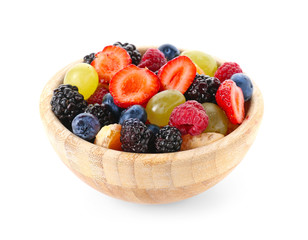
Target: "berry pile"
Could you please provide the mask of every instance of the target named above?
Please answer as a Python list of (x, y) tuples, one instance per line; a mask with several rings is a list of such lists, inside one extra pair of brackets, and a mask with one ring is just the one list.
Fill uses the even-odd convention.
[(63, 83), (54, 91), (51, 103), (51, 109), (61, 122), (76, 135), (85, 140), (106, 148), (122, 151), (140, 153), (166, 153), (187, 150), (206, 145), (218, 140), (228, 134), (244, 121), (245, 115), (244, 103), (252, 98), (253, 88), (251, 80), (243, 72), (239, 65), (233, 62), (226, 62), (218, 66), (216, 60), (211, 56), (200, 51), (182, 51), (170, 44), (164, 44), (157, 48), (149, 48), (142, 56), (134, 44), (117, 42), (112, 45), (106, 46), (102, 51), (84, 56), (83, 62), (75, 65), (66, 73)]

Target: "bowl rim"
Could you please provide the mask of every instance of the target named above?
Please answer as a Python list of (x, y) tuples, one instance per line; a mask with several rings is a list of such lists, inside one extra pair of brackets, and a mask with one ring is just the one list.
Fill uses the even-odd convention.
[[(93, 147), (105, 153), (108, 152), (116, 158), (121, 157), (128, 158), (141, 156), (145, 161), (147, 160), (153, 163), (163, 161), (167, 161), (171, 159), (183, 159), (192, 158), (192, 155), (205, 154), (217, 151), (221, 148), (224, 148), (232, 142), (238, 141), (239, 137), (246, 133), (247, 129), (257, 123), (263, 115), (264, 104), (262, 95), (260, 90), (253, 80), (253, 94), (250, 100), (248, 111), (246, 112), (244, 121), (232, 132), (220, 139), (208, 145), (188, 150), (169, 153), (137, 153), (127, 152), (110, 149), (108, 149), (82, 139), (74, 134), (62, 124), (52, 111), (50, 103), (54, 89), (61, 84), (66, 73), (71, 67), (83, 61), (80, 59), (69, 64), (56, 73), (46, 84), (40, 96), (40, 112), (41, 118), (46, 128), (54, 127), (54, 129), (61, 129), (61, 132), (67, 136), (70, 136), (77, 145), (81, 145), (85, 147), (84, 151), (92, 151)], [(222, 60), (213, 56), (216, 61), (218, 66), (225, 62)], [(138, 47), (138, 49), (146, 49), (154, 46), (148, 47)]]

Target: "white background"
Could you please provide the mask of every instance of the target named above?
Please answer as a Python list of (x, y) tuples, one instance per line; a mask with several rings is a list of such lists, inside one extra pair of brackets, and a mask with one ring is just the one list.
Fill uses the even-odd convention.
[[(304, 0), (281, 1), (222, 1), (139, 1), (26, 1), (1, 1), (0, 8), (1, 35), (0, 40), (1, 111), (0, 124), (1, 150), (0, 181), (0, 239), (151, 239), (308, 239), (308, 196), (307, 111), (308, 79), (307, 62), (308, 44), (307, 29), (308, 15)], [(51, 147), (43, 129), (39, 116), (39, 97), (44, 85), (59, 69), (89, 53), (98, 51), (117, 41), (130, 42), (138, 46), (171, 43), (181, 48), (201, 50), (229, 61), (236, 61), (256, 82), (264, 95), (265, 111), (263, 120), (257, 139), (240, 165), (220, 183), (204, 193), (185, 201), (163, 205), (140, 205), (113, 199), (94, 190), (82, 182), (65, 167)]]

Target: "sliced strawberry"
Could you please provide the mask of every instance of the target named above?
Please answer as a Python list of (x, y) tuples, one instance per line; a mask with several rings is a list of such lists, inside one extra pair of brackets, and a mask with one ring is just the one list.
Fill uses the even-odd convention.
[(245, 115), (244, 102), (244, 98), (243, 93), (240, 87), (237, 86), (235, 82), (229, 79), (222, 82), (216, 93), (216, 101), (219, 106), (224, 110), (227, 116), (232, 124), (239, 124), (243, 122)]
[(130, 65), (116, 73), (110, 82), (109, 90), (114, 99), (115, 104), (120, 107), (125, 108), (136, 104), (143, 105), (147, 103), (151, 97), (155, 95), (159, 91), (160, 87), (159, 79), (154, 73), (149, 70), (145, 68), (140, 68), (134, 65)]
[(109, 83), (113, 76), (120, 70), (129, 65), (132, 61), (129, 54), (128, 54), (126, 50), (120, 47), (110, 45), (112, 46), (107, 46), (100, 52), (96, 53), (95, 57), (96, 57), (92, 62), (91, 64), (96, 70), (98, 74), (100, 83)]
[(195, 64), (188, 57), (184, 56), (180, 56), (178, 57), (173, 59), (168, 62), (162, 67), (160, 69), (158, 73), (158, 76), (160, 80), (162, 90), (173, 89), (177, 90), (184, 94), (189, 87), (192, 83), (196, 75), (196, 71), (197, 71)]

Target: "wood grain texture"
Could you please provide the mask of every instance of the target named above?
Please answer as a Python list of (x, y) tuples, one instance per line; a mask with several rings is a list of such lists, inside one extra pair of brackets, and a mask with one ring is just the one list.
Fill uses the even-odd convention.
[[(141, 154), (122, 152), (104, 148), (85, 141), (76, 136), (64, 127), (55, 116), (51, 110), (50, 102), (55, 88), (62, 83), (66, 71), (75, 64), (81, 61), (76, 61), (59, 71), (46, 85), (41, 95), (40, 102), (40, 115), (48, 137), (53, 147), (65, 165), (86, 183), (104, 194), (127, 201), (139, 203), (158, 204), (179, 201), (196, 195), (203, 192), (220, 181), (238, 165), (245, 155), (255, 138), (263, 116), (263, 100), (262, 95), (255, 82), (253, 95), (244, 122), (234, 131), (225, 137), (206, 146), (186, 151), (164, 154)], [(139, 48), (143, 54), (146, 48)], [(217, 60), (219, 65), (223, 61)]]

